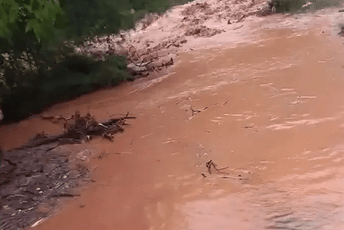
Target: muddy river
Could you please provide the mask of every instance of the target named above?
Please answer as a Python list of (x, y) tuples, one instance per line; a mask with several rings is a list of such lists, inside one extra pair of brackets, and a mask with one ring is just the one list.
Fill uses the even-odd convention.
[[(80, 197), (68, 201), (61, 212), (34, 228), (38, 230), (70, 229), (77, 230), (111, 229), (127, 230), (140, 229), (219, 230), (226, 229), (241, 230), (274, 229), (312, 230), (316, 229), (327, 230), (344, 229), (344, 51), (340, 40), (318, 26), (304, 30), (282, 29), (263, 29), (256, 32), (257, 42), (241, 44), (235, 47), (223, 46), (206, 50), (196, 50), (181, 54), (168, 75), (153, 79), (143, 79), (114, 88), (95, 92), (72, 101), (56, 105), (43, 113), (51, 115), (68, 115), (78, 110), (85, 114), (88, 110), (99, 119), (107, 119), (112, 115), (131, 113), (137, 116), (123, 134), (117, 135), (112, 143), (106, 140), (97, 139), (85, 145), (96, 156), (103, 153), (102, 159), (90, 160), (89, 165), (94, 168), (93, 175), (95, 182), (83, 191)], [(1, 144), (6, 150), (20, 145), (37, 132), (56, 133), (61, 131), (60, 125), (42, 121), (36, 116), (19, 123), (0, 127)], [(213, 167), (209, 171), (205, 164), (211, 160), (216, 164), (218, 171)]]

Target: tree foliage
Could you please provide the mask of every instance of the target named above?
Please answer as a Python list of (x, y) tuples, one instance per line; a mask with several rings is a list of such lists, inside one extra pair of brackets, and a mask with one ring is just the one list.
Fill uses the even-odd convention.
[[(45, 106), (62, 99), (67, 99), (95, 89), (101, 86), (116, 84), (120, 81), (131, 77), (127, 75), (125, 58), (115, 56), (102, 61), (74, 54), (74, 45), (93, 36), (116, 33), (121, 29), (127, 29), (133, 27), (135, 22), (149, 12), (160, 12), (177, 3), (185, 2), (189, 0), (74, 0), (70, 1), (62, 0), (0, 0), (0, 105), (7, 120), (16, 120), (40, 111)], [(71, 66), (78, 66), (83, 68), (71, 68)]]
[(38, 42), (42, 40), (46, 40), (51, 39), (53, 34), (53, 30), (55, 26), (60, 27), (64, 17), (64, 13), (57, 0), (0, 0), (0, 37), (10, 39), (14, 37), (12, 36), (18, 35), (18, 32), (23, 33), (28, 33), (33, 32)]
[(0, 104), (1, 99), (9, 95), (13, 92), (24, 87), (28, 87), (39, 74), (42, 69), (43, 60), (41, 51), (43, 47), (55, 38), (55, 29), (63, 27), (65, 21), (63, 21), (65, 17), (62, 9), (57, 0), (0, 0), (0, 65), (1, 69), (0, 76)]
[(66, 13), (69, 23), (67, 30), (68, 37), (72, 38), (97, 35), (109, 33), (116, 33), (120, 26), (121, 16), (119, 11), (123, 5), (119, 4), (118, 5), (118, 1), (108, 0), (75, 0), (71, 1), (67, 1), (63, 7)]

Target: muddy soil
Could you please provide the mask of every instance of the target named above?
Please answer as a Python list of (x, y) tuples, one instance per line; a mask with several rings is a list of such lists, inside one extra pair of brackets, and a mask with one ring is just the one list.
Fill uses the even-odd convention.
[[(68, 118), (61, 116), (42, 116), (42, 120), (50, 120), (55, 123), (63, 123), (64, 130), (63, 134), (51, 136), (44, 133), (40, 133), (22, 147), (5, 152), (0, 149), (1, 158), (0, 177), (0, 195), (1, 199), (0, 206), (0, 225), (1, 229), (14, 230), (36, 225), (57, 211), (59, 199), (76, 197), (81, 195), (76, 193), (81, 190), (81, 187), (94, 180), (89, 178), (91, 169), (82, 161), (88, 160), (92, 156), (92, 152), (88, 150), (84, 150), (77, 153), (66, 150), (71, 148), (70, 144), (79, 144), (91, 141), (97, 136), (112, 141), (115, 134), (124, 132), (123, 126), (128, 125), (127, 120), (136, 118), (128, 115), (118, 118), (112, 118), (108, 121), (102, 122), (97, 121), (94, 116), (89, 113), (82, 115), (77, 111)], [(102, 159), (103, 153), (98, 156), (98, 159)], [(60, 149), (63, 145), (65, 150)]]
[[(323, 12), (317, 14), (292, 16), (288, 15), (275, 15), (264, 18), (248, 17), (242, 27), (226, 31), (209, 38), (197, 38), (187, 43), (190, 49), (183, 53), (181, 49), (169, 74), (156, 78), (150, 77), (126, 84), (116, 88), (98, 91), (69, 102), (59, 104), (44, 112), (52, 116), (72, 114), (75, 110), (90, 112), (100, 119), (108, 119), (112, 114), (132, 112), (137, 118), (124, 134), (117, 135), (112, 143), (102, 139), (73, 148), (91, 148), (97, 158), (89, 161), (89, 166), (93, 168), (93, 183), (76, 198), (66, 203), (62, 211), (34, 228), (43, 230), (64, 229), (186, 229), (190, 230), (231, 229), (245, 230), (260, 229), (344, 229), (344, 182), (344, 109), (344, 50), (335, 23), (342, 15)], [(0, 144), (7, 150), (21, 145), (38, 132), (59, 133), (59, 127), (50, 123), (44, 123), (36, 116), (16, 124), (0, 127)]]
[(80, 195), (74, 190), (89, 181), (89, 169), (85, 166), (79, 163), (75, 165), (77, 167), (71, 168), (70, 159), (70, 152), (64, 152), (53, 150), (56, 143), (46, 145), (13, 150), (6, 153), (6, 157), (2, 156), (2, 162), (0, 170), (0, 177), (1, 216), (1, 229), (6, 229), (10, 230), (21, 229), (30, 225), (34, 224), (42, 218), (47, 218), (50, 214), (58, 209), (58, 200), (62, 198), (75, 197)]

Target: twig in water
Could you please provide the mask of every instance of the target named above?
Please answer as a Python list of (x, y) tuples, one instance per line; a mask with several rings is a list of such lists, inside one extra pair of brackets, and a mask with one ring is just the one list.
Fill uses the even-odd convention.
[(192, 117), (196, 114), (202, 112), (201, 110), (196, 110), (198, 109), (194, 110), (191, 105), (190, 108), (190, 109), (192, 113), (191, 117)]
[(227, 174), (229, 173), (223, 172), (220, 171), (228, 168), (228, 166), (223, 168), (218, 169), (215, 163), (211, 160), (207, 162), (206, 165), (206, 166), (208, 169), (209, 174), (211, 174), (211, 168), (214, 168), (217, 172)]
[(190, 109), (192, 113), (189, 119), (193, 119), (191, 118), (198, 113), (202, 112), (208, 109), (208, 107), (204, 107), (204, 108), (200, 110), (198, 109), (193, 109), (191, 105), (190, 108)]
[(245, 25), (240, 25), (242, 26), (239, 26), (233, 29), (234, 30), (236, 30), (241, 28)]

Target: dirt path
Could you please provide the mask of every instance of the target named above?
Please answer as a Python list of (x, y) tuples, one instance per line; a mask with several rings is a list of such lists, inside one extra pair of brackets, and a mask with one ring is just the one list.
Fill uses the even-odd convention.
[[(302, 16), (298, 19), (279, 15), (263, 19), (253, 19), (237, 30), (240, 41), (228, 36), (231, 43), (225, 43), (226, 33), (218, 34), (215, 40), (208, 40), (209, 47), (218, 40), (223, 45), (210, 49), (200, 49), (180, 54), (171, 73), (160, 78), (142, 79), (114, 89), (99, 91), (72, 101), (54, 106), (45, 114), (54, 115), (68, 115), (77, 110), (84, 112), (91, 111), (98, 119), (106, 119), (112, 114), (125, 113), (129, 111), (137, 117), (122, 135), (116, 136), (113, 143), (98, 139), (86, 145), (95, 154), (89, 163), (90, 167), (96, 167), (93, 176), (94, 182), (77, 199), (69, 201), (62, 212), (33, 229), (66, 229), (189, 229), (205, 230), (212, 229), (344, 229), (344, 201), (343, 172), (344, 156), (344, 81), (343, 77), (344, 51), (340, 40), (334, 36), (327, 16)], [(57, 125), (42, 122), (34, 117), (14, 125), (4, 126), (0, 129), (0, 144), (7, 149), (20, 145), (37, 132), (56, 133), (60, 131)], [(211, 159), (219, 168), (228, 167), (223, 170), (207, 169), (206, 165)], [(207, 42), (201, 39), (194, 46)]]

